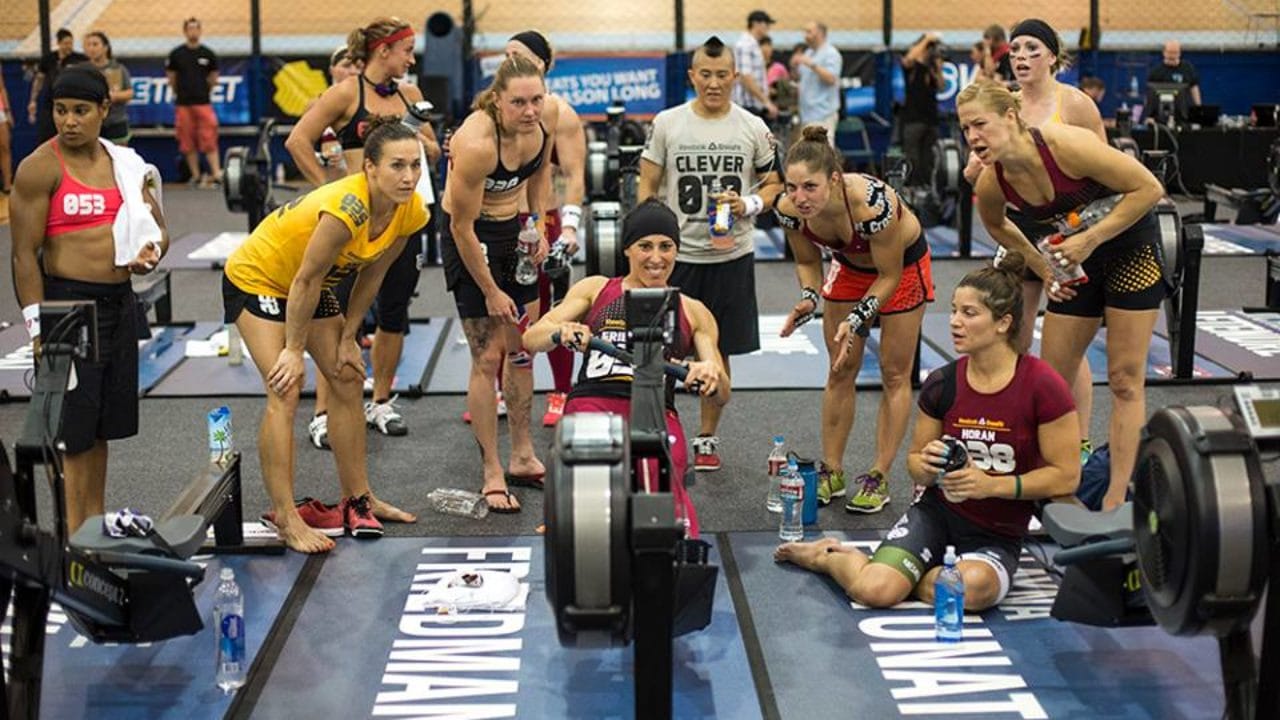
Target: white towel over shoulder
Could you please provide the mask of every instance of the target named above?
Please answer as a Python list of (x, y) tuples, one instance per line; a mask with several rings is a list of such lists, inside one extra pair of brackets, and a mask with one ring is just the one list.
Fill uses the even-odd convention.
[(125, 266), (135, 259), (143, 247), (150, 242), (160, 243), (164, 237), (143, 197), (142, 188), (149, 183), (156, 201), (160, 202), (161, 179), (158, 170), (148, 163), (133, 149), (99, 139), (112, 159), (114, 176), (116, 184), (122, 195), (122, 205), (112, 227), (115, 246), (115, 266)]

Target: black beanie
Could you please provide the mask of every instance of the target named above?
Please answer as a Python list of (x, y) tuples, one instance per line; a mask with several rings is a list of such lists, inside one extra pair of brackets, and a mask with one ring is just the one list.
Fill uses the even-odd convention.
[(652, 235), (660, 235), (672, 239), (678, 248), (681, 240), (679, 222), (673, 211), (657, 200), (649, 200), (637, 206), (626, 215), (623, 220), (622, 243), (624, 250), (642, 238)]

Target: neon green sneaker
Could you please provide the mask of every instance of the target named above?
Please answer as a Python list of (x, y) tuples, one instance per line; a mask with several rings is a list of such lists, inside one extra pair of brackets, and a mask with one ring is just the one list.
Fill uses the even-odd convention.
[(824, 463), (820, 463), (818, 472), (817, 501), (820, 506), (827, 506), (833, 497), (842, 497), (846, 495), (846, 479), (842, 470), (833, 470)]
[(845, 508), (846, 512), (873, 513), (881, 511), (885, 505), (890, 502), (888, 483), (881, 472), (873, 469), (855, 479), (854, 484), (860, 487), (858, 492), (847, 501)]

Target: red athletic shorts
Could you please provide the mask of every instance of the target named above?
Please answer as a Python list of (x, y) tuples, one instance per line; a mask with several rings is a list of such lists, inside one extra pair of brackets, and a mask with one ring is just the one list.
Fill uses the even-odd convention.
[[(682, 514), (688, 521), (688, 537), (698, 538), (699, 528), (696, 511), (684, 485), (684, 478), (688, 468), (688, 442), (679, 418), (675, 411), (668, 408), (665, 412), (672, 464), (672, 474), (671, 483), (678, 516)], [(563, 412), (567, 415), (578, 413), (596, 412), (630, 416), (630, 399), (618, 397), (570, 397)], [(642, 483), (651, 477), (656, 487), (657, 480), (656, 463), (648, 460), (645, 467), (636, 467), (638, 481)]]
[[(905, 266), (898, 286), (887, 303), (878, 310), (883, 315), (909, 312), (928, 302), (933, 302), (935, 298), (930, 255), (926, 254), (918, 260)], [(823, 284), (821, 293), (824, 299), (837, 302), (854, 302), (863, 298), (878, 276), (874, 268), (855, 268), (832, 259)]]
[(175, 130), (180, 153), (196, 152), (207, 153), (218, 151), (218, 121), (212, 105), (180, 105), (175, 107)]

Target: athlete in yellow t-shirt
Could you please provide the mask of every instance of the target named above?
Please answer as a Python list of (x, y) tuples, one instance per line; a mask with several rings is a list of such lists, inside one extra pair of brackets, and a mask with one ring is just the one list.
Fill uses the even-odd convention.
[[(273, 507), (265, 517), (276, 526), (282, 540), (293, 550), (310, 553), (329, 551), (334, 545), (328, 535), (347, 533), (359, 538), (379, 537), (384, 533), (379, 519), (412, 523), (417, 518), (375, 497), (369, 489), (362, 399), (365, 371), (357, 337), (361, 322), (391, 262), (399, 255), (409, 237), (426, 223), (428, 215), (414, 189), (422, 172), (416, 132), (395, 118), (375, 118), (366, 137), (363, 172), (321, 187), (270, 214), (227, 262), (223, 280), (225, 322), (234, 322), (246, 343), (268, 392), (258, 440), (264, 483)], [(295, 508), (292, 473), (294, 450), (293, 423), (305, 374), (304, 348), (331, 385), (331, 443), (342, 491), (340, 513), (312, 503)], [(351, 273), (357, 275), (346, 315), (342, 315), (331, 288)]]

